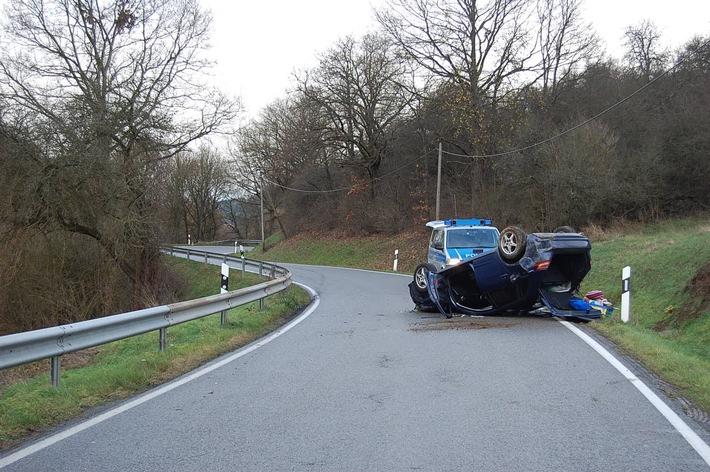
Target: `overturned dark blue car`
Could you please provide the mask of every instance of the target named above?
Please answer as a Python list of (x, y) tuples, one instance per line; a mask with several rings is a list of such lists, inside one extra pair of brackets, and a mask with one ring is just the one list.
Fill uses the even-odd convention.
[(588, 238), (569, 227), (561, 227), (550, 233), (525, 233), (520, 227), (510, 226), (500, 232), (497, 248), (484, 252), (450, 267), (438, 271), (432, 263), (421, 264), (415, 269), (414, 279), (409, 286), (412, 299), (419, 309), (426, 311), (439, 311), (448, 318), (457, 313), (472, 315), (485, 315), (533, 312), (582, 321), (588, 321), (600, 318), (603, 313), (585, 302), (578, 292), (580, 284), (591, 268), (591, 244)]

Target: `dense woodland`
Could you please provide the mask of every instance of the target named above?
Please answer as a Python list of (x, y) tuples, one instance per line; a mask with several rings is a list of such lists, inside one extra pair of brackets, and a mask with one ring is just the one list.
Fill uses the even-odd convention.
[(623, 60), (612, 60), (580, 13), (584, 0), (392, 1), (377, 14), (377, 30), (361, 37), (345, 37), (318, 54), (318, 66), (294, 72), (291, 90), (248, 120), (241, 118), (239, 101), (209, 87), (204, 56), (211, 18), (196, 0), (18, 0), (4, 13), (0, 71), (0, 334), (69, 322), (170, 301), (183, 283), (160, 263), (160, 245), (229, 238), (261, 239), (260, 206), (264, 205), (266, 236), (278, 231), (288, 236), (303, 232), (392, 233), (418, 228), (436, 215), (437, 173), (441, 161), (440, 217), (489, 217), (498, 225), (517, 224), (531, 231), (561, 226), (606, 225), (617, 219), (646, 220), (705, 211), (710, 204), (710, 37), (694, 37), (678, 50), (669, 50), (652, 22), (627, 27)]

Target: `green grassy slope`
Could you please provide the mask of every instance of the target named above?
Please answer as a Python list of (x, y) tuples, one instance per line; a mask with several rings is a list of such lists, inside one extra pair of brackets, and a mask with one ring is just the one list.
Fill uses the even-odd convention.
[(710, 411), (710, 272), (710, 222), (706, 218), (663, 222), (623, 233), (615, 237), (593, 242), (593, 269), (584, 282), (582, 290), (599, 288), (619, 305), (621, 294), (621, 277), (623, 266), (632, 267), (630, 323), (625, 324), (620, 321), (618, 311), (612, 319), (593, 325), (602, 333), (665, 380), (678, 387), (678, 394), (690, 399), (703, 410)]

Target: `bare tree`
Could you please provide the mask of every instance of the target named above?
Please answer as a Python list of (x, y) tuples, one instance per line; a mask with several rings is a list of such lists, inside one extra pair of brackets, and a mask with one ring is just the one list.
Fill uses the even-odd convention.
[(10, 106), (10, 113), (31, 123), (32, 138), (43, 150), (34, 157), (42, 174), (35, 182), (34, 195), (41, 204), (31, 216), (32, 222), (86, 235), (97, 241), (131, 279), (135, 287), (134, 304), (139, 305), (144, 294), (149, 296), (156, 284), (158, 245), (152, 220), (152, 182), (156, 163), (186, 149), (190, 144), (228, 123), (237, 111), (236, 103), (201, 83), (199, 78), (210, 64), (200, 57), (206, 43), (211, 16), (199, 7), (197, 0), (118, 0), (110, 3), (97, 0), (18, 0), (7, 6), (3, 29), (11, 42), (0, 54), (0, 90)]
[(484, 99), (495, 102), (503, 99), (511, 89), (510, 85), (519, 80), (524, 74), (539, 69), (538, 45), (529, 26), (534, 10), (534, 3), (527, 0), (490, 0), (485, 2), (473, 0), (387, 0), (386, 6), (376, 12), (379, 23), (403, 50), (420, 66), (434, 75), (457, 85), (466, 92), (474, 108)]
[[(283, 189), (289, 185), (294, 171), (297, 167), (298, 158), (290, 150), (287, 135), (289, 117), (292, 104), (287, 100), (279, 100), (264, 108), (258, 118), (239, 129), (235, 148), (232, 153), (237, 184), (242, 190), (255, 199), (263, 202), (270, 216), (269, 222), (277, 221), (281, 231), (286, 235), (286, 230), (279, 216), (282, 205)], [(268, 187), (272, 191), (265, 191)]]
[(189, 234), (193, 241), (207, 241), (213, 239), (218, 228), (222, 223), (222, 204), (227, 200), (230, 180), (226, 161), (222, 160), (217, 151), (204, 143), (195, 153), (182, 153), (176, 156), (170, 171), (168, 187), (168, 193), (174, 196), (172, 200), (175, 207), (170, 213), (181, 215), (183, 240)]
[(632, 70), (648, 81), (652, 80), (654, 76), (658, 74), (664, 70), (670, 58), (670, 54), (668, 50), (662, 48), (660, 44), (661, 35), (654, 23), (645, 19), (640, 25), (636, 26), (628, 27), (625, 32), (625, 45), (627, 49), (625, 56), (627, 63)]
[(441, 81), (436, 94), (432, 96), (425, 110), (433, 119), (427, 120), (432, 127), (424, 131), (430, 131), (445, 143), (463, 165), (458, 165), (456, 180), (461, 186), (457, 193), (468, 193), (471, 212), (483, 211), (489, 198), (488, 183), (494, 179), (495, 160), (487, 157), (466, 157), (494, 154), (511, 148), (518, 129), (525, 124), (524, 97), (543, 95), (542, 105), (555, 100), (565, 84), (569, 84), (593, 54), (594, 36), (582, 25), (578, 0), (390, 0), (377, 13), (378, 21), (399, 47), (423, 69)]
[(582, 0), (544, 0), (538, 7), (538, 21), (540, 26), (538, 34), (540, 47), (541, 61), (540, 78), (543, 95), (549, 98), (552, 103), (560, 93), (564, 85), (574, 81), (579, 76), (587, 64), (596, 60), (600, 57), (599, 40), (589, 24), (582, 24), (581, 7)]
[(239, 208), (246, 210), (255, 202), (260, 203), (264, 189), (263, 201), (268, 215), (267, 225), (274, 221), (285, 234), (290, 225), (281, 219), (291, 205), (290, 221), (297, 221), (311, 209), (294, 203), (294, 192), (288, 189), (297, 188), (303, 192), (327, 193), (333, 189), (339, 168), (337, 151), (328, 141), (328, 122), (320, 105), (299, 94), (294, 94), (288, 99), (277, 100), (263, 109), (257, 118), (253, 119), (238, 131), (232, 153), (235, 169), (235, 186), (245, 193), (238, 200)]
[(320, 109), (324, 127), (323, 136), (329, 148), (335, 150), (340, 164), (353, 167), (367, 178), (374, 196), (374, 180), (385, 157), (395, 122), (403, 119), (414, 98), (411, 72), (406, 61), (397, 55), (392, 42), (386, 38), (376, 35), (366, 35), (359, 40), (349, 37), (339, 40), (335, 46), (320, 56), (319, 66), (297, 77), (298, 90), (308, 100)]
[(251, 229), (258, 227), (260, 223), (260, 202), (240, 192), (239, 196), (232, 196), (228, 201), (225, 207), (226, 210), (224, 223), (233, 231), (236, 239), (253, 239), (257, 238), (256, 231)]

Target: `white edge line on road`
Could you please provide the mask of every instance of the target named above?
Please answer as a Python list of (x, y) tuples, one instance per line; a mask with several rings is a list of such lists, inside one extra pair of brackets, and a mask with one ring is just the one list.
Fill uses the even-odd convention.
[(317, 293), (309, 287), (299, 283), (293, 282), (307, 291), (310, 295), (313, 301), (303, 313), (287, 324), (260, 340), (215, 363), (200, 369), (178, 380), (150, 392), (127, 403), (103, 413), (66, 430), (39, 441), (32, 445), (0, 459), (0, 469), (72, 436), (89, 428), (160, 396), (238, 359), (265, 345), (290, 330), (310, 315), (319, 305), (320, 299)]
[(710, 446), (702, 440), (698, 434), (691, 428), (662, 400), (644, 383), (608, 351), (596, 341), (577, 327), (566, 321), (562, 320), (558, 320), (591, 347), (614, 367), (642, 393), (647, 399), (672, 425), (684, 438), (704, 460), (710, 466)]

